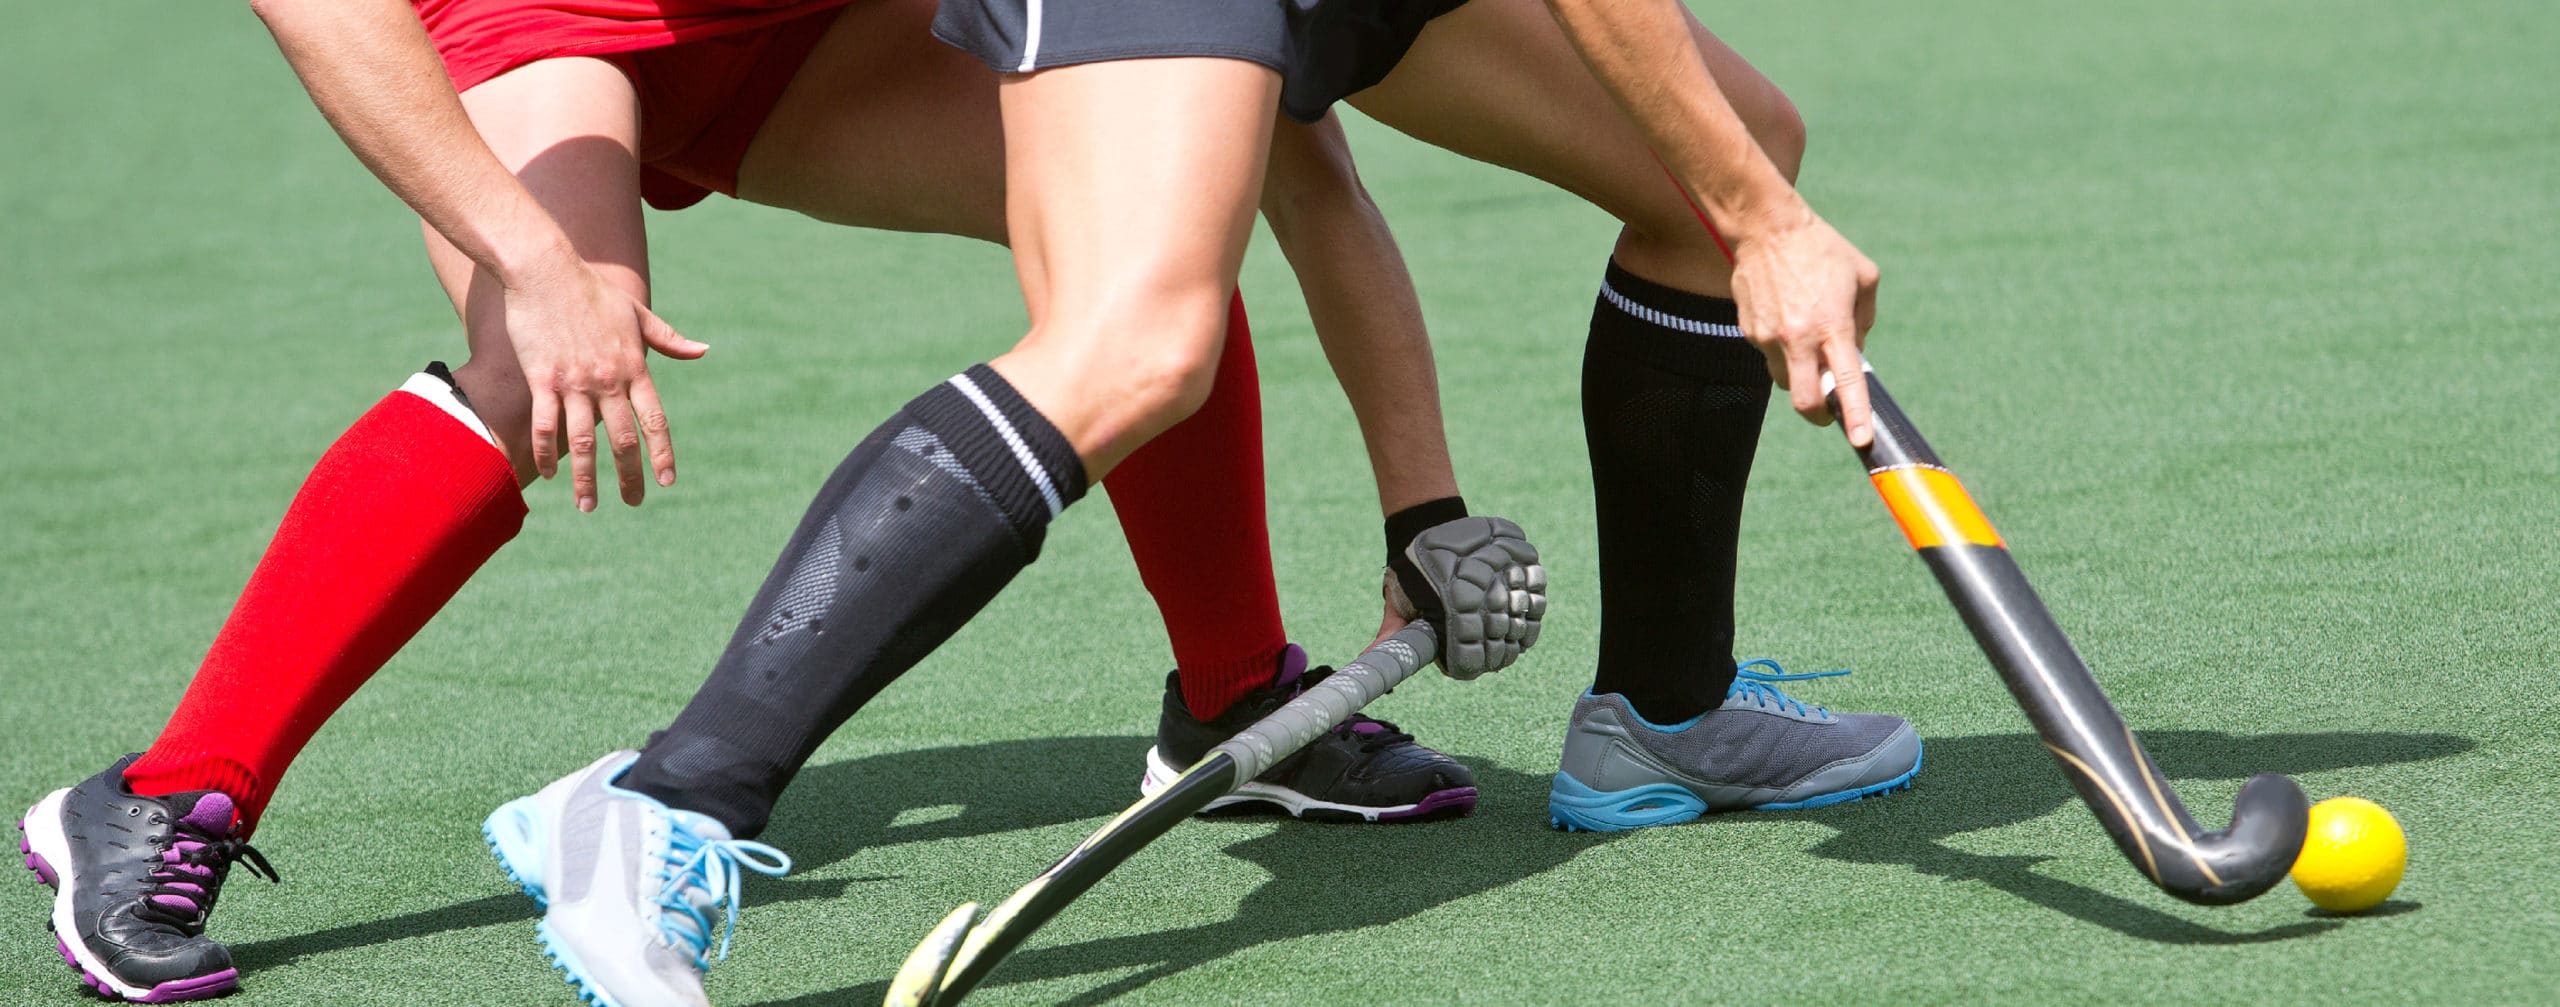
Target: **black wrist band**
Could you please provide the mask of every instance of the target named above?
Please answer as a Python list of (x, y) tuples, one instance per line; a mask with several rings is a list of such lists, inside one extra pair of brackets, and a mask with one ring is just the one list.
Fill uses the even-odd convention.
[(1454, 495), (1410, 506), (1388, 516), (1383, 523), (1388, 557), (1391, 564), (1402, 559), (1405, 548), (1423, 532), (1434, 527), (1469, 515), (1462, 497)]

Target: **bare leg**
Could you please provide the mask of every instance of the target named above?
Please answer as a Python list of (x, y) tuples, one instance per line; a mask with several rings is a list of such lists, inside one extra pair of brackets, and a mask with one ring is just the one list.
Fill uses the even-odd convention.
[[(1659, 283), (1700, 294), (1730, 296), (1730, 267), (1652, 155), (1641, 136), (1591, 74), (1539, 0), (1475, 0), (1431, 23), (1396, 70), (1380, 84), (1350, 98), (1354, 107), (1420, 140), (1551, 182), (1610, 212), (1625, 224), (1616, 252), (1620, 265)], [(1772, 161), (1792, 178), (1802, 157), (1805, 131), (1794, 107), (1775, 86), (1692, 18), (1692, 32), (1712, 74)]]
[[(645, 304), (648, 296), (648, 269), (636, 153), (638, 122), (637, 102), (628, 79), (612, 65), (595, 59), (571, 58), (536, 62), (474, 87), (461, 98), (484, 140), (568, 234), (584, 258), (610, 281)], [(455, 372), (456, 381), (500, 443), (525, 484), (535, 478), (530, 446), (531, 400), (507, 334), (498, 281), (430, 228), (423, 228), (430, 263), (464, 324), (471, 358)], [(637, 467), (617, 475), (625, 481), (644, 478)]]
[[(738, 177), (741, 196), (840, 224), (960, 234), (1000, 243), (1005, 240), (1003, 138), (997, 95), (999, 76), (982, 63), (930, 37), (933, 0), (873, 0), (845, 8), (800, 69), (746, 152)], [(1163, 615), (1186, 703), (1196, 714), (1213, 717), (1243, 693), (1275, 677), (1287, 643), (1271, 565), (1263, 492), (1262, 428), (1250, 337), (1240, 303), (1226, 331), (1208, 404), (1130, 456), (1105, 484), (1142, 577)]]
[(1131, 451), (1200, 406), (1212, 381), (1225, 314), (1262, 184), (1279, 81), (1276, 73), (1255, 64), (1225, 59), (1152, 59), (1089, 64), (1007, 78), (1001, 89), (1007, 155), (1008, 229), (1032, 325), (1029, 335), (992, 365), (1073, 444), (1092, 478), (1099, 479)]
[[(282, 775), (319, 727), (446, 603), (488, 557), (518, 533), (525, 509), (518, 489), (533, 476), (527, 441), (531, 403), (507, 339), (493, 279), (474, 277), (469, 259), (430, 234), (430, 256), (466, 324), (475, 357), (458, 375), (482, 420), (504, 444), (507, 458), (494, 457), (478, 433), (443, 413), (441, 388), (392, 393), (357, 420), (316, 463), (167, 727), (129, 774), (132, 784), (148, 794), (217, 789), (234, 799), (243, 832), (252, 827)], [(609, 66), (581, 61), (538, 65), (483, 86), (465, 99), (509, 167), (522, 175), (589, 257), (640, 292), (637, 195), (628, 144), (634, 130), (630, 90)], [(606, 211), (618, 197), (621, 216)]]
[(623, 785), (751, 836), (765, 825), (774, 800), (822, 741), (869, 699), (964, 624), (1035, 557), (1050, 520), (1139, 445), (1197, 409), (1212, 383), (1228, 304), (1260, 184), (1279, 78), (1261, 66), (1221, 59), (1162, 59), (1081, 65), (1007, 79), (1001, 87), (1007, 156), (1008, 224), (1033, 328), (1012, 352), (923, 392), (855, 448), (817, 496), (704, 687), (631, 767)]

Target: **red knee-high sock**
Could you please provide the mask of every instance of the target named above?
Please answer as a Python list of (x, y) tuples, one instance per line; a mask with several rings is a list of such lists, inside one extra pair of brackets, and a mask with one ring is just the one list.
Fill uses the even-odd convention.
[(421, 395), (402, 389), (376, 404), (324, 454), (294, 500), (269, 547), (163, 733), (126, 774), (130, 787), (145, 796), (206, 789), (223, 791), (235, 800), (243, 829), (253, 828), (286, 767), (324, 721), (429, 620), (487, 558), (517, 533), (526, 511), (511, 464), (483, 435)]
[(1240, 293), (1231, 303), (1228, 331), (1210, 397), (1199, 411), (1141, 448), (1111, 472), (1104, 482), (1144, 582), (1157, 603), (1170, 636), (1185, 704), (1196, 718), (1214, 718), (1242, 694), (1273, 680), (1287, 642), (1278, 605), (1265, 513), (1259, 394), (1249, 327)]

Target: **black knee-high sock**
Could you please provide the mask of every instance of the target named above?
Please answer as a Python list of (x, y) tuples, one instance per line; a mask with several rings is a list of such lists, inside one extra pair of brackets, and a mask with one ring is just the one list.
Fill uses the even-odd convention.
[(879, 691), (954, 633), (1037, 555), (1048, 521), (1086, 490), (1085, 470), (1069, 442), (993, 370), (981, 364), (915, 398), (858, 446), (823, 486), (706, 682), (670, 727), (654, 736), (621, 785), (721, 821), (739, 838), (760, 833), (779, 794), (823, 740)]
[(1743, 495), (1772, 387), (1762, 354), (1740, 336), (1734, 302), (1675, 290), (1637, 277), (1611, 263), (1594, 313), (1584, 362), (1582, 403), (1595, 489), (1603, 618), (1594, 692), (1623, 694), (1640, 714), (1654, 723), (1676, 723), (1718, 706), (1735, 675), (1733, 593)]

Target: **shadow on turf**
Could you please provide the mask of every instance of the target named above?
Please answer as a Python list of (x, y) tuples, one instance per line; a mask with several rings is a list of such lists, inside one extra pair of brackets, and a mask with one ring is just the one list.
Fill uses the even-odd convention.
[[(1850, 863), (1900, 865), (1946, 879), (1978, 881), (2046, 908), (2135, 938), (2169, 944), (2240, 944), (2282, 940), (2317, 934), (2343, 924), (2327, 914), (2257, 932), (2233, 933), (2201, 925), (2156, 908), (2036, 873), (2031, 869), (2051, 856), (1996, 856), (1966, 852), (1939, 842), (1952, 836), (2034, 820), (2078, 799), (2034, 735), (2020, 733), (1927, 740), (1925, 769), (1915, 789), (1889, 798), (1767, 817), (1819, 822), (1838, 831), (1809, 852)], [(2174, 780), (2237, 780), (2265, 770), (2293, 775), (2347, 768), (2413, 762), (2460, 754), (2476, 747), (2472, 740), (2448, 734), (2338, 733), (2235, 736), (2217, 731), (2143, 732), (2142, 745)], [(2190, 808), (2209, 829), (2226, 824), (2228, 805)], [(2093, 821), (2089, 822), (2090, 849), (2114, 853)], [(2405, 912), (2416, 904), (2385, 904), (2384, 911)]]
[[(1357, 826), (1293, 823), (1227, 847), (1223, 853), (1256, 864), (1276, 879), (1251, 891), (1231, 918), (1213, 924), (1027, 950), (1010, 956), (987, 984), (993, 986), (1118, 971), (1130, 974), (1065, 1001), (1080, 1006), (1113, 1000), (1155, 981), (1260, 944), (1392, 923), (1447, 903), (1507, 885), (1560, 866), (1606, 837), (1551, 830), (1544, 815), (1549, 776), (1520, 773), (1474, 760), (1485, 809), (1472, 819), (1403, 825)], [(886, 990), (886, 980), (764, 1004), (759, 1007), (834, 1007), (879, 1003)], [(1430, 851), (1432, 870), (1412, 871), (1398, 851)], [(1115, 811), (1129, 799), (1125, 789), (1114, 789), (1098, 815)]]
[[(1388, 923), (1549, 870), (1602, 840), (1594, 835), (1551, 832), (1543, 818), (1547, 777), (1486, 766), (1477, 775), (1488, 809), (1475, 820), (1390, 826), (1290, 825), (1230, 846), (1225, 851), (1288, 881), (1258, 886), (1229, 920), (1199, 927), (1037, 949), (1009, 958), (996, 984), (1135, 969), (1134, 973), (1075, 999), (1094, 1004), (1257, 944)], [(872, 846), (962, 838), (1099, 818), (1118, 812), (1135, 798), (1134, 763), (1151, 738), (1075, 736), (894, 753), (810, 768), (795, 781), (765, 839), (793, 853), (799, 871), (813, 872)], [(309, 956), (494, 924), (522, 925), (538, 915), (531, 899), (512, 891), (387, 919), (238, 945), (233, 958), (245, 971), (272, 968)], [(855, 885), (889, 878), (794, 878), (755, 886), (752, 905), (840, 897)], [(885, 991), (884, 981), (781, 1002), (770, 1007), (877, 1003)], [(1396, 850), (1434, 850), (1432, 871), (1404, 870)], [(493, 863), (481, 881), (504, 884)], [(1464, 842), (1452, 842), (1452, 829), (1465, 829)]]
[[(792, 853), (802, 873), (833, 864), (865, 848), (894, 843), (931, 841), (998, 833), (1114, 814), (1136, 796), (1136, 762), (1153, 739), (1130, 736), (1053, 738), (900, 752), (808, 768), (799, 776), (779, 807), (775, 823), (763, 838)], [(539, 912), (530, 897), (512, 891), (380, 920), (233, 946), (234, 961), (245, 970), (272, 968), (309, 956), (450, 931), (537, 918)], [(749, 901), (754, 905), (840, 897), (859, 884), (892, 879), (873, 876), (850, 879), (793, 878), (755, 885)], [(957, 805), (956, 813), (898, 825), (900, 813)], [(505, 880), (493, 861), (476, 880), (499, 886)]]
[[(1226, 848), (1283, 880), (1255, 888), (1231, 919), (1197, 927), (1030, 950), (1009, 958), (995, 985), (1115, 971), (1136, 971), (1070, 1002), (1099, 1003), (1260, 943), (1386, 924), (1556, 868), (1605, 838), (1549, 830), (1543, 817), (1547, 777), (1487, 766), (1478, 770), (1486, 811), (1468, 822), (1379, 827), (1291, 825)], [(810, 768), (799, 777), (765, 838), (792, 852), (803, 871), (828, 866), (870, 846), (970, 837), (1096, 818), (1117, 812), (1135, 796), (1129, 766), (1150, 740), (1138, 736), (1037, 739), (894, 753)], [(1907, 794), (1810, 811), (1754, 814), (1741, 819), (1815, 821), (1837, 831), (1809, 852), (1842, 862), (1900, 865), (1947, 879), (1977, 880), (2051, 910), (2137, 938), (2174, 944), (2231, 944), (2298, 938), (2344, 925), (2324, 915), (2263, 931), (2235, 934), (2196, 924), (2157, 908), (2037, 874), (2031, 868), (2050, 857), (1978, 855), (1943, 845), (1944, 838), (2038, 819), (2077, 800), (2033, 736), (2020, 733), (1930, 740), (1922, 784)], [(2142, 736), (2147, 749), (2177, 779), (2238, 779), (2259, 771), (2299, 773), (2427, 760), (2470, 751), (2473, 741), (2444, 734), (2346, 733), (2236, 737), (2218, 732), (2158, 731)], [(303, 957), (471, 927), (531, 920), (537, 913), (529, 898), (510, 892), (393, 918), (235, 946), (235, 960), (245, 969), (271, 968)], [(753, 904), (840, 897), (856, 885), (892, 878), (792, 879), (756, 887)], [(885, 981), (762, 1005), (788, 1007), (875, 1003), (885, 991)], [(1433, 871), (1400, 870), (1388, 842), (1435, 850)], [(2366, 915), (2412, 912), (2417, 904), (2394, 902)], [(2091, 850), (2106, 849), (2093, 824)], [(2198, 809), (2215, 825), (2222, 810)]]
[(2304, 914), (2307, 918), (2331, 920), (2350, 918), (2376, 918), (2394, 916), (2423, 909), (2424, 903), (2395, 899), (2391, 899), (2367, 910), (2349, 913), (2336, 913), (2316, 907), (2306, 910)]

